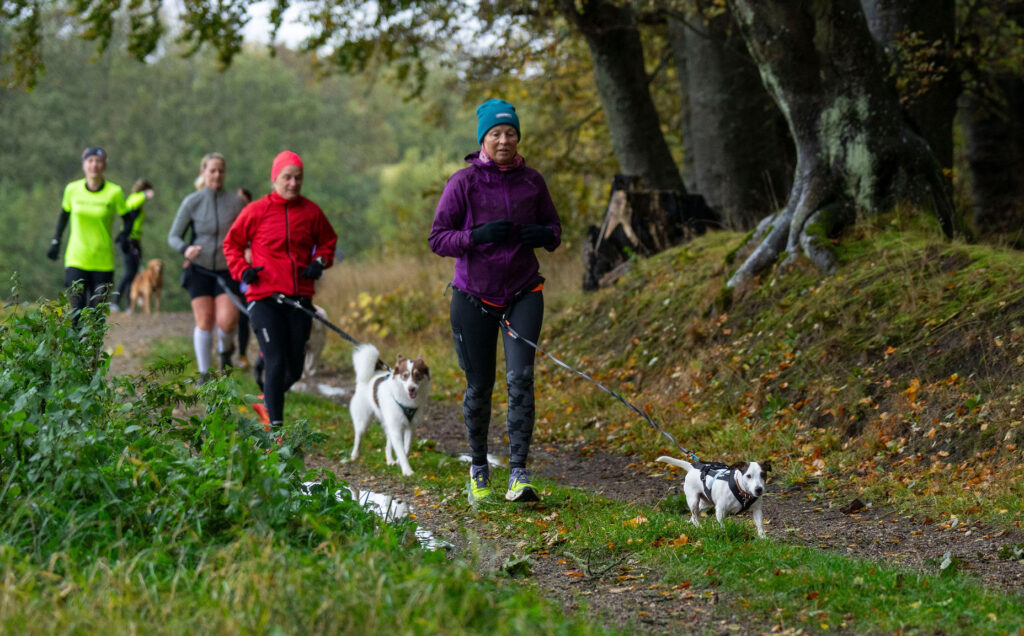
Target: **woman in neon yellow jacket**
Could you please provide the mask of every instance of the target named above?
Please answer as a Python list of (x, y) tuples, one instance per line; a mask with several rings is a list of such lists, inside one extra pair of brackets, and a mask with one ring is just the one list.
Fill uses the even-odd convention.
[(108, 155), (101, 147), (88, 147), (82, 153), (82, 168), (86, 177), (72, 182), (65, 187), (55, 235), (47, 252), (48, 258), (55, 261), (59, 258), (60, 242), (65, 228), (70, 225), (68, 241), (64, 254), (65, 284), (74, 292), (69, 296), (76, 326), (80, 310), (87, 306), (96, 307), (106, 300), (113, 282), (114, 272), (113, 227), (115, 215), (123, 218), (125, 228), (130, 228), (135, 216), (128, 212), (121, 187), (103, 178)]
[(134, 309), (130, 305), (129, 293), (130, 287), (138, 271), (142, 260), (141, 247), (142, 227), (146, 216), (144, 206), (147, 200), (154, 197), (154, 186), (147, 180), (138, 178), (132, 189), (132, 193), (126, 198), (126, 207), (129, 212), (135, 214), (135, 218), (130, 228), (121, 232), (116, 239), (121, 250), (125, 269), (123, 276), (117, 287), (119, 304), (122, 300), (129, 302), (127, 309), (129, 313)]

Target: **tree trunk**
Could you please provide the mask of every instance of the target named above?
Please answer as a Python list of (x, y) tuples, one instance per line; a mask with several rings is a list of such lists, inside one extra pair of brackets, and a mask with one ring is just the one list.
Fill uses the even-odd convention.
[(610, 284), (620, 276), (633, 255), (649, 256), (692, 239), (695, 235), (703, 233), (707, 226), (706, 220), (713, 214), (700, 195), (683, 195), (676, 190), (654, 190), (646, 188), (642, 180), (632, 176), (616, 175), (613, 180), (608, 205), (602, 227), (590, 226), (583, 254), (584, 265), (583, 290), (590, 291)]
[(699, 11), (692, 11), (684, 19), (669, 17), (669, 29), (680, 87), (684, 97), (683, 134), (686, 161), (684, 174), (690, 191), (700, 193), (721, 218), (723, 226), (737, 230), (749, 230), (762, 218), (777, 209), (791, 182), (794, 154), (784, 119), (762, 84), (756, 67), (727, 13), (706, 20)]
[(999, 94), (989, 99), (967, 94), (963, 101), (965, 143), (972, 183), (972, 204), (975, 229), (979, 236), (997, 238), (1017, 247), (1024, 247), (1024, 115), (1024, 78), (1017, 76), (1002, 76), (992, 81)]
[(641, 177), (647, 188), (685, 193), (683, 182), (660, 127), (660, 120), (651, 97), (648, 78), (644, 65), (644, 54), (635, 14), (628, 3), (619, 3), (612, 0), (558, 0), (559, 10), (583, 35), (592, 53), (596, 87), (602, 104), (616, 156), (622, 173)]
[(941, 168), (929, 146), (904, 123), (893, 86), (888, 79), (883, 54), (872, 38), (858, 0), (818, 0), (810, 3), (787, 0), (728, 0), (729, 7), (760, 70), (764, 84), (784, 114), (796, 146), (797, 160), (793, 184), (785, 207), (770, 218), (765, 235), (727, 283), (731, 288), (739, 287), (776, 262), (781, 253), (788, 253), (787, 264), (800, 253), (828, 272), (835, 263), (822, 229), (840, 227), (859, 214), (872, 215), (899, 201), (931, 202), (946, 234), (953, 233), (953, 209), (943, 181)]
[[(896, 64), (896, 74), (906, 75), (906, 69), (900, 68), (901, 63), (912, 63), (916, 66), (931, 65), (931, 71), (927, 74), (919, 70), (911, 70), (910, 74), (924, 81), (911, 83), (900, 97), (905, 111), (917, 130), (928, 143), (943, 167), (951, 168), (953, 160), (953, 126), (961, 85), (954, 67), (952, 51), (956, 35), (955, 0), (861, 0), (871, 33), (886, 52), (890, 61)], [(912, 41), (917, 41), (926, 49), (934, 43), (939, 43), (933, 55), (915, 56)]]

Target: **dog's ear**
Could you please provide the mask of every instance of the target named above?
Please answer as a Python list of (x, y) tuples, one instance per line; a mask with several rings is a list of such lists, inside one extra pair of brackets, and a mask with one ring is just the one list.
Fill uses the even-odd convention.
[(739, 462), (729, 467), (732, 469), (737, 471), (744, 474), (749, 466), (749, 463), (745, 462)]
[(758, 462), (762, 470), (762, 472), (767, 473), (771, 471), (771, 464), (770, 460), (766, 460)]

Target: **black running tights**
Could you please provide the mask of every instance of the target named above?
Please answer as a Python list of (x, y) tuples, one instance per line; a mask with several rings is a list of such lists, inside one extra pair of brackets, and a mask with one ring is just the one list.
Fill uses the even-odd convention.
[[(264, 400), (271, 422), (279, 425), (283, 420), (284, 396), (286, 392), (302, 375), (305, 345), (310, 336), (312, 317), (297, 308), (280, 303), (270, 297), (255, 301), (249, 305), (250, 320), (263, 356), (265, 366), (264, 387)], [(309, 298), (299, 296), (298, 301), (312, 312), (312, 305)]]
[[(488, 433), (491, 414), (491, 398), (496, 376), (497, 340), (503, 308), (489, 307), (484, 312), (479, 301), (456, 289), (451, 300), (450, 314), (454, 343), (460, 366), (465, 371), (467, 383), (463, 401), (463, 411), (474, 465), (487, 464)], [(534, 366), (535, 350), (520, 340), (514, 339), (504, 330), (500, 330), (504, 349), (508, 398), (507, 424), (510, 468), (525, 467), (533, 431), (535, 415), (534, 390)], [(538, 290), (518, 297), (508, 314), (513, 328), (523, 337), (536, 343), (542, 324), (544, 308), (543, 293)]]

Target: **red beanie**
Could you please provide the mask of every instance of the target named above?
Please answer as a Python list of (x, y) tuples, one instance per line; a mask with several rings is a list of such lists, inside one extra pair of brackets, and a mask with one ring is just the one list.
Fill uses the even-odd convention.
[(291, 151), (282, 151), (273, 160), (271, 172), (271, 181), (275, 181), (281, 170), (287, 166), (292, 165), (298, 166), (301, 169), (303, 169), (303, 164), (299, 156), (295, 153)]

